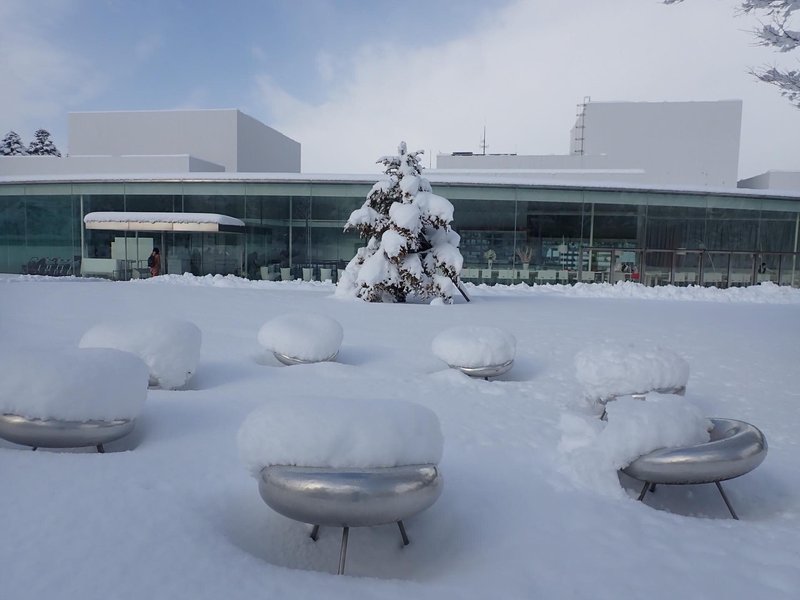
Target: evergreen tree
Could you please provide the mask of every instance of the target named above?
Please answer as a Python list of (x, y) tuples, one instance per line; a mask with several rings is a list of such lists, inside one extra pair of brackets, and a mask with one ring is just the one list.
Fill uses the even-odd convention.
[(22, 142), (20, 136), (14, 131), (9, 131), (0, 143), (0, 156), (23, 156), (27, 154), (25, 147)]
[(419, 158), (423, 151), (407, 152), (406, 142), (401, 142), (396, 156), (383, 156), (377, 162), (385, 166), (385, 177), (374, 185), (362, 207), (351, 214), (344, 230), (356, 230), (367, 243), (349, 263), (338, 284), (337, 294), (355, 296), (369, 302), (384, 301), (404, 302), (410, 296), (422, 299), (438, 297), (450, 303), (456, 288), (454, 283), (462, 267), (463, 259), (458, 249), (460, 236), (449, 227), (453, 219), (453, 206), (448, 200), (432, 193), (430, 183), (421, 175), (422, 167)]
[(30, 144), (28, 148), (28, 155), (53, 156), (61, 157), (61, 153), (57, 149), (50, 137), (50, 133), (43, 129), (38, 129), (35, 133), (34, 139)]

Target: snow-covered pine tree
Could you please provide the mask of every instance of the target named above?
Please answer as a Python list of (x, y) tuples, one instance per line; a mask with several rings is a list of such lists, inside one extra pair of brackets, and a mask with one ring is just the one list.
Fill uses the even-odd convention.
[(61, 154), (58, 150), (53, 142), (50, 138), (50, 133), (43, 129), (38, 129), (35, 133), (34, 140), (29, 144), (28, 151), (28, 155), (54, 156), (61, 157)]
[(421, 299), (437, 297), (450, 304), (457, 289), (455, 282), (462, 267), (463, 259), (459, 250), (460, 236), (449, 227), (453, 219), (453, 205), (446, 199), (432, 193), (430, 183), (421, 174), (423, 168), (418, 157), (423, 151), (408, 152), (405, 142), (400, 142), (397, 155), (384, 156), (377, 161), (385, 166), (385, 177), (374, 185), (361, 208), (352, 212), (345, 227), (345, 231), (356, 229), (367, 243), (348, 264), (337, 285), (337, 295), (357, 297), (370, 302), (403, 302), (410, 297)]
[(0, 156), (23, 156), (27, 154), (26, 148), (22, 142), (20, 136), (13, 130), (7, 133), (0, 144)]

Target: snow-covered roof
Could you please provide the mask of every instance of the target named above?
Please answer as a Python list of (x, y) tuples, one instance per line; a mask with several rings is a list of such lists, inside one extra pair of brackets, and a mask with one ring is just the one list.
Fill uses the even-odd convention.
[(245, 228), (244, 222), (238, 219), (224, 215), (208, 213), (178, 213), (156, 212), (93, 212), (86, 215), (83, 220), (88, 229), (143, 231), (190, 231), (216, 232), (220, 231), (220, 225), (224, 228)]
[[(523, 174), (507, 175), (497, 172), (495, 174), (441, 173), (434, 169), (428, 169), (423, 174), (431, 184), (498, 187), (513, 187), (575, 189), (581, 190), (675, 193), (694, 195), (704, 195), (773, 198), (792, 200), (800, 200), (800, 192), (795, 191), (722, 187), (685, 186), (673, 184), (652, 184), (615, 181), (594, 181), (578, 178), (571, 180), (549, 178), (544, 174)], [(373, 185), (384, 174), (287, 173), (203, 172), (181, 173), (148, 173), (0, 176), (0, 184), (51, 183), (202, 183), (206, 182), (273, 183), (308, 183), (313, 184), (332, 183)]]

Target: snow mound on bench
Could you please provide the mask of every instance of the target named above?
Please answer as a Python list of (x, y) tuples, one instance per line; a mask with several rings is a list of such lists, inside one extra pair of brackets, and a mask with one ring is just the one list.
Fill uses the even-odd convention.
[(340, 468), (371, 468), (433, 463), (439, 463), (443, 450), (443, 438), (438, 417), (430, 409), (414, 403), (396, 400), (378, 400), (323, 398), (293, 398), (269, 402), (246, 418), (238, 433), (239, 454), (255, 476), (268, 465), (283, 465)]
[(200, 354), (202, 335), (198, 327), (193, 323), (184, 320), (155, 318), (151, 319), (101, 323), (88, 330), (78, 344), (82, 348), (97, 347), (114, 348), (136, 354), (144, 361), (150, 371), (150, 383), (165, 389), (174, 389), (184, 386), (189, 380), (196, 370)]
[(130, 419), (139, 416), (147, 395), (148, 371), (142, 360), (133, 354), (113, 349), (76, 349), (56, 351), (47, 349), (13, 348), (2, 346), (0, 350), (0, 412), (38, 419), (52, 419), (76, 421)]

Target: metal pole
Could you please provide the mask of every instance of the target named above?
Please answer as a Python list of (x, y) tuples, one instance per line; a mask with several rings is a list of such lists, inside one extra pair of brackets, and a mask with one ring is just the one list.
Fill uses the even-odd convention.
[(591, 204), (590, 222), (589, 245), (590, 249), (588, 255), (588, 270), (592, 272), (592, 253), (591, 249), (593, 246), (593, 241), (594, 219), (594, 203)]
[(399, 527), (403, 542), (403, 546), (409, 545), (410, 541), (408, 537), (402, 520), (399, 520), (397, 523)]
[(715, 483), (728, 509), (732, 516), (735, 520), (739, 520), (723, 489), (720, 482), (716, 481)]
[(796, 263), (797, 259), (798, 247), (798, 237), (800, 233), (800, 212), (797, 213), (796, 220), (795, 234), (792, 264), (792, 270), (791, 285), (794, 286), (797, 272)]
[(348, 539), (349, 531), (349, 527), (345, 526), (343, 529), (342, 540), (341, 544), (339, 565), (338, 572), (339, 575), (344, 574), (345, 565), (346, 559), (346, 554)]
[[(80, 227), (81, 245), (81, 264), (85, 256), (85, 231), (84, 214), (83, 193), (80, 196), (80, 219), (81, 223)], [(73, 273), (76, 275), (80, 275), (80, 273), (74, 273), (75, 268), (73, 265)]]
[(290, 269), (293, 267), (293, 259), (292, 255), (293, 245), (293, 200), (291, 196), (289, 198), (289, 221), (288, 244), (288, 251), (289, 255), (288, 259), (288, 265)]
[(650, 482), (645, 482), (640, 494), (638, 498), (638, 501), (643, 501), (644, 498), (650, 486)]

